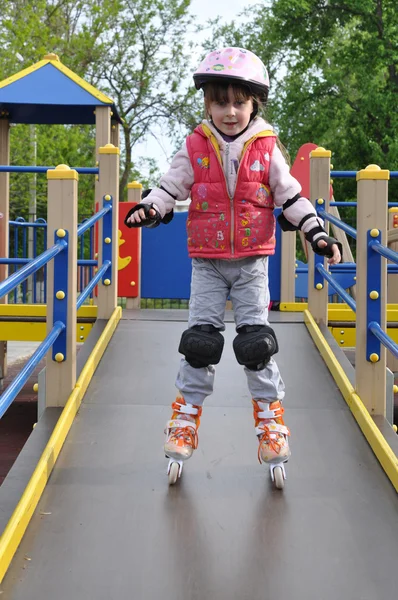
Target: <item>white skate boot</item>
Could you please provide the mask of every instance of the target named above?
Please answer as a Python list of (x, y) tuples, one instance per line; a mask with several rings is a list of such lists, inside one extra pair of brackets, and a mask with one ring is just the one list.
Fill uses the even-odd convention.
[(177, 397), (172, 406), (173, 411), (171, 420), (167, 422), (165, 433), (166, 433), (166, 439), (164, 449), (166, 457), (170, 459), (167, 472), (169, 479), (169, 484), (173, 485), (181, 475), (184, 461), (190, 458), (198, 445), (198, 435), (197, 431), (199, 427), (202, 411), (202, 407), (186, 404), (183, 397)]
[(279, 400), (269, 402), (261, 400), (252, 400), (254, 410), (255, 430), (259, 441), (258, 454), (259, 463), (263, 462), (269, 464), (271, 478), (275, 485), (279, 489), (283, 489), (286, 476), (284, 464), (287, 461), (291, 454), (288, 441), (288, 436), (290, 436), (290, 431), (285, 425), (283, 419), (284, 410)]

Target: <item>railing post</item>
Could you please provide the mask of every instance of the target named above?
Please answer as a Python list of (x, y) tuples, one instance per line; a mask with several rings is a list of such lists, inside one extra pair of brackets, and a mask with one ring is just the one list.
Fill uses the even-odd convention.
[(99, 149), (99, 168), (100, 178), (99, 182), (100, 198), (99, 210), (111, 203), (112, 211), (98, 222), (98, 262), (99, 268), (105, 260), (111, 260), (111, 266), (102, 278), (101, 282), (98, 287), (98, 311), (97, 315), (99, 319), (109, 319), (117, 306), (118, 270), (118, 223), (119, 201), (119, 160), (120, 150), (112, 144), (108, 144)]
[(48, 188), (47, 247), (51, 247), (58, 239), (65, 239), (69, 246), (47, 265), (47, 334), (50, 332), (56, 320), (63, 320), (66, 316), (66, 329), (56, 341), (53, 348), (48, 352), (46, 362), (46, 407), (53, 406), (64, 406), (76, 383), (76, 339), (77, 261), (78, 173), (65, 165), (59, 165), (53, 170), (47, 171)]
[[(317, 323), (327, 325), (328, 321), (328, 284), (315, 269), (316, 264), (321, 263), (326, 269), (326, 259), (314, 254), (311, 249), (308, 254), (308, 309)], [(328, 213), (330, 200), (330, 165), (331, 151), (320, 147), (310, 152), (310, 199), (316, 209), (316, 199), (323, 199), (322, 208)], [(329, 224), (325, 221), (325, 229), (329, 232)]]
[[(392, 273), (387, 276), (387, 302), (392, 304), (398, 302), (398, 273)], [(389, 208), (389, 216), (388, 231), (398, 231), (398, 207)], [(394, 373), (398, 372), (398, 358), (394, 357), (390, 352), (387, 355), (387, 367)], [(394, 241), (389, 244), (389, 247), (398, 253), (398, 241)], [(387, 264), (391, 264), (389, 260)]]
[[(138, 251), (136, 257), (133, 256), (133, 260), (137, 261), (138, 265), (137, 271), (139, 275), (138, 278), (138, 284), (137, 297), (131, 298), (126, 298), (126, 309), (139, 309), (141, 301), (141, 248), (142, 232), (141, 228), (136, 228), (136, 234), (138, 237)], [(141, 202), (142, 189), (143, 185), (135, 180), (127, 185), (127, 201), (137, 203), (137, 204)], [(134, 282), (130, 282), (133, 284)]]
[(387, 241), (388, 182), (389, 176), (389, 170), (382, 170), (376, 165), (371, 165), (357, 173), (357, 237), (356, 256), (357, 270), (356, 329), (356, 353), (355, 357), (356, 369), (356, 391), (371, 415), (386, 415), (386, 350), (381, 343), (378, 356), (373, 353), (368, 357), (367, 345), (369, 333), (368, 328), (368, 310), (372, 310), (371, 302), (379, 302), (380, 322), (381, 329), (386, 330), (387, 264), (386, 258), (381, 257), (381, 273), (377, 273), (368, 269), (369, 256), (374, 255), (374, 251), (369, 250), (369, 240), (377, 238), (381, 244), (386, 245)]
[[(5, 258), (9, 256), (9, 173), (0, 173), (0, 256)], [(10, 128), (9, 121), (4, 115), (0, 115), (0, 164), (9, 165), (10, 157), (10, 139), (9, 132)], [(2, 387), (2, 383), (7, 374), (7, 341), (0, 341), (0, 390)], [(8, 274), (8, 265), (0, 265), (0, 282), (7, 278)], [(8, 303), (7, 295), (0, 299), (0, 304), (4, 304)]]

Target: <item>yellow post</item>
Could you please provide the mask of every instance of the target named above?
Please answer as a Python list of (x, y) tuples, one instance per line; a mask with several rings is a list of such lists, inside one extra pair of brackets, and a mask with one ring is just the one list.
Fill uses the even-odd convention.
[[(315, 207), (317, 199), (323, 199), (322, 207), (327, 212), (329, 211), (330, 183), (330, 165), (331, 151), (320, 147), (310, 152), (310, 199)], [(319, 284), (319, 289), (314, 288), (314, 254), (312, 248), (308, 253), (308, 308), (317, 323), (327, 325), (328, 319), (327, 311), (328, 301), (328, 284), (324, 279), (323, 284)], [(325, 222), (325, 229), (329, 232), (329, 227), (328, 222)], [(326, 269), (326, 259), (323, 259), (323, 264)]]
[(98, 286), (98, 311), (97, 315), (99, 319), (109, 319), (117, 305), (118, 269), (118, 226), (119, 204), (119, 160), (120, 150), (112, 144), (108, 144), (99, 149), (99, 160), (100, 178), (99, 182), (100, 204), (100, 211), (110, 200), (112, 203), (112, 222), (110, 239), (106, 234), (104, 238), (103, 228), (104, 220), (100, 218), (98, 230), (98, 265), (100, 268), (103, 263), (103, 244), (111, 244), (112, 251), (111, 256), (112, 265), (111, 270), (111, 277), (106, 279), (103, 284), (101, 280)]
[(76, 328), (77, 276), (77, 235), (78, 213), (78, 173), (65, 165), (59, 165), (53, 170), (47, 171), (48, 187), (47, 240), (47, 246), (52, 247), (55, 242), (55, 232), (57, 232), (57, 239), (63, 239), (65, 230), (68, 234), (68, 290), (54, 290), (54, 258), (47, 266), (47, 334), (52, 330), (53, 321), (54, 294), (57, 294), (57, 298), (67, 303), (67, 332), (66, 357), (62, 361), (62, 356), (58, 357), (59, 362), (52, 359), (52, 349), (48, 352), (46, 360), (46, 407), (53, 406), (64, 406), (76, 383)]
[[(371, 415), (386, 415), (386, 349), (381, 345), (379, 360), (372, 363), (366, 353), (367, 325), (367, 304), (368, 300), (367, 277), (368, 231), (373, 230), (381, 233), (381, 244), (386, 245), (387, 237), (388, 181), (390, 175), (388, 170), (382, 170), (376, 165), (371, 165), (357, 173), (357, 252), (356, 259), (357, 267), (356, 332), (356, 391)], [(381, 257), (382, 265), (380, 290), (370, 290), (377, 293), (381, 303), (381, 328), (386, 331), (387, 265), (387, 260)]]
[[(0, 173), (0, 256), (5, 258), (9, 256), (8, 250), (9, 246), (9, 173)], [(10, 159), (9, 122), (5, 115), (0, 115), (0, 164), (5, 165), (9, 165)], [(2, 380), (7, 376), (7, 342), (0, 340), (0, 390), (2, 386)], [(8, 277), (8, 265), (0, 265), (0, 282)], [(0, 298), (0, 304), (5, 304), (8, 302), (7, 297)]]
[[(138, 261), (139, 282), (138, 296), (135, 298), (126, 298), (126, 309), (140, 309), (141, 293), (141, 243), (142, 237), (141, 232), (141, 228), (138, 228), (138, 256), (132, 259)], [(141, 203), (142, 184), (136, 181), (133, 181), (127, 185), (127, 201), (132, 202)]]

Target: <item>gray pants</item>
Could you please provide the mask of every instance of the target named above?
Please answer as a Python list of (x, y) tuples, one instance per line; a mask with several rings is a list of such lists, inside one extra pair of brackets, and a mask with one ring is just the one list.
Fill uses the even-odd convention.
[[(190, 297), (188, 326), (211, 324), (221, 331), (225, 331), (224, 318), (226, 301), (229, 295), (232, 302), (236, 327), (244, 325), (268, 325), (269, 288), (268, 283), (268, 257), (250, 257), (234, 261), (193, 258), (192, 263), (191, 296)], [(176, 381), (176, 385), (188, 404), (202, 405), (206, 397), (213, 392), (215, 369), (212, 365), (202, 368), (193, 368), (186, 360), (182, 359)], [(247, 378), (249, 391), (253, 399), (271, 401), (284, 398), (284, 384), (275, 361), (271, 358), (264, 370), (254, 371), (244, 368)]]

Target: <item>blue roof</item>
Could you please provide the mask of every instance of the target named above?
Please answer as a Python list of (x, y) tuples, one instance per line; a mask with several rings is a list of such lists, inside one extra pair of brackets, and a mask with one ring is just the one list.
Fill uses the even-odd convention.
[(50, 55), (42, 61), (0, 83), (0, 112), (5, 110), (11, 123), (40, 124), (95, 124), (95, 115), (94, 111), (97, 106), (110, 106), (113, 113), (112, 119), (120, 122), (120, 118), (112, 100), (79, 77), (60, 62), (56, 55)]

